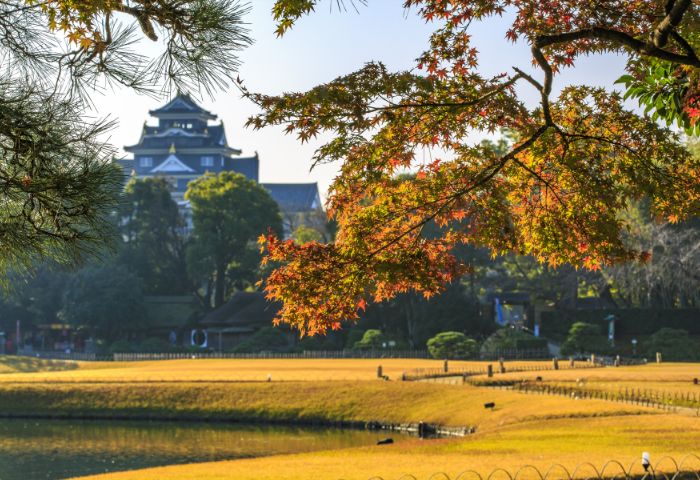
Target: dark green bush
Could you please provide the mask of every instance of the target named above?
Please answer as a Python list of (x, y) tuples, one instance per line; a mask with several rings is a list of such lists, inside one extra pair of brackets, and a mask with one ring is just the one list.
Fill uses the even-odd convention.
[(544, 350), (548, 348), (546, 339), (536, 337), (521, 331), (514, 328), (501, 328), (487, 338), (482, 345), (481, 350), (482, 355), (487, 356), (492, 356), (497, 355), (504, 351)]
[(689, 336), (688, 332), (682, 329), (662, 328), (650, 336), (646, 344), (646, 349), (647, 355), (651, 358), (655, 358), (655, 353), (660, 352), (664, 360), (687, 361), (698, 360), (697, 350), (698, 346)]
[(631, 336), (650, 335), (664, 327), (685, 330), (692, 334), (700, 334), (700, 309), (696, 308), (670, 309), (652, 309), (629, 308), (625, 309), (585, 310), (564, 310), (546, 311), (541, 313), (541, 327), (542, 335), (553, 338), (564, 337), (575, 322), (584, 322), (598, 325), (602, 328), (607, 328), (607, 323), (606, 317), (611, 314), (617, 318), (616, 325), (616, 335)]
[(165, 340), (164, 339), (151, 337), (152, 338), (148, 338), (141, 343), (138, 348), (138, 352), (143, 353), (169, 353), (175, 351), (175, 349), (172, 344)]
[(576, 322), (571, 327), (565, 341), (561, 346), (561, 354), (566, 355), (596, 353), (600, 354), (605, 353), (610, 349), (605, 336), (601, 334), (601, 330), (600, 326), (583, 322)]
[(382, 348), (382, 344), (385, 340), (384, 336), (380, 330), (375, 329), (371, 329), (364, 332), (362, 339), (354, 343), (353, 348), (356, 349), (361, 350), (378, 349)]
[(292, 350), (287, 335), (282, 331), (276, 328), (270, 327), (266, 327), (261, 329), (249, 338), (236, 345), (231, 351), (234, 353), (256, 353), (264, 351), (275, 352), (287, 352)]
[(475, 357), (478, 352), (478, 345), (476, 341), (459, 332), (450, 331), (439, 333), (427, 341), (427, 346), (430, 353), (433, 358), (442, 359), (465, 359)]
[(116, 341), (111, 344), (107, 350), (107, 354), (122, 353), (132, 353), (136, 351), (134, 343), (127, 340), (122, 339)]

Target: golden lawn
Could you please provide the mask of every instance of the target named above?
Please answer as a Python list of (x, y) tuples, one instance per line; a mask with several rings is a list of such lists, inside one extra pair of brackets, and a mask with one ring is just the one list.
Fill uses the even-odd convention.
[[(459, 439), (421, 441), (416, 439), (398, 444), (241, 460), (174, 466), (88, 477), (93, 480), (134, 480), (138, 479), (181, 480), (297, 480), (308, 479), (331, 480), (366, 480), (370, 478), (398, 479), (407, 473), (426, 480), (435, 472), (445, 472), (453, 479), (464, 470), (475, 470), (484, 476), (497, 468), (504, 468), (512, 472), (526, 465), (533, 465), (543, 470), (556, 463), (566, 466), (570, 471), (583, 462), (590, 462), (599, 468), (609, 459), (617, 459), (626, 466), (634, 465), (634, 472), (641, 473), (640, 457), (643, 450), (651, 452), (653, 461), (661, 460), (664, 454), (680, 459), (688, 452), (697, 451), (700, 444), (700, 423), (695, 419), (670, 415), (645, 415), (613, 417), (557, 419), (517, 424)], [(591, 468), (582, 468), (576, 477), (583, 478), (593, 474)], [(606, 472), (611, 477), (620, 472), (612, 464)], [(661, 470), (672, 471), (672, 464), (662, 461)], [(692, 460), (688, 465), (700, 471), (700, 461)], [(524, 478), (537, 478), (533, 472), (525, 472)], [(494, 478), (505, 479), (505, 474)]]
[[(399, 378), (403, 372), (409, 372), (415, 369), (441, 369), (444, 361), (416, 359), (262, 359), (247, 360), (213, 359), (179, 360), (128, 362), (74, 362), (75, 368), (48, 374), (44, 371), (37, 371), (33, 373), (16, 373), (10, 376), (0, 376), (0, 381), (65, 381), (88, 382), (103, 381), (107, 382), (152, 381), (266, 381), (269, 374), (273, 381), (364, 380), (375, 380), (377, 376), (377, 367), (382, 365), (383, 373), (393, 379)], [(450, 369), (485, 369), (487, 364), (492, 362), (462, 361), (449, 361)], [(548, 365), (552, 362), (518, 361), (506, 363), (510, 366), (515, 367), (526, 365)]]
[[(543, 468), (557, 462), (572, 468), (586, 460), (599, 466), (611, 459), (637, 463), (642, 451), (650, 451), (657, 461), (664, 455), (682, 456), (700, 451), (700, 419), (632, 405), (598, 400), (577, 400), (561, 396), (536, 395), (470, 385), (376, 380), (376, 367), (381, 364), (385, 373), (395, 380), (405, 371), (420, 368), (441, 368), (442, 361), (386, 359), (378, 360), (188, 360), (102, 364), (80, 363), (72, 370), (0, 375), (0, 411), (10, 415), (47, 414), (58, 416), (110, 416), (306, 422), (369, 422), (401, 423), (422, 421), (453, 426), (475, 426), (478, 433), (465, 438), (430, 441), (410, 440), (391, 446), (379, 446), (170, 467), (101, 476), (99, 480), (163, 479), (366, 479), (376, 474), (388, 480), (409, 472), (425, 480), (434, 472), (443, 471), (453, 476), (470, 468), (485, 474), (500, 466), (512, 471), (529, 463)], [(646, 366), (497, 374), (494, 379), (543, 378), (543, 382), (570, 383), (579, 380), (592, 387), (608, 389), (618, 385), (634, 384), (641, 388), (696, 388), (691, 379), (700, 376), (700, 364), (656, 364)], [(484, 368), (485, 362), (450, 362), (451, 368)], [(493, 412), (484, 409), (485, 402), (496, 402)], [(273, 382), (265, 382), (269, 373)]]

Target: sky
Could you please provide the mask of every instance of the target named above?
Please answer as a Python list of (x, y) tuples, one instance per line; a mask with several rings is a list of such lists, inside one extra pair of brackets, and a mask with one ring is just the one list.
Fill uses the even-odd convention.
[[(367, 6), (358, 5), (357, 9), (339, 10), (335, 0), (321, 1), (315, 13), (299, 20), (292, 30), (279, 39), (274, 33), (275, 25), (270, 12), (275, 0), (250, 0), (252, 9), (246, 18), (255, 44), (239, 54), (242, 62), (237, 73), (251, 91), (273, 94), (291, 91), (303, 91), (358, 69), (370, 61), (383, 61), (391, 71), (415, 68), (415, 59), (427, 48), (429, 35), (437, 25), (425, 23), (414, 11), (404, 11), (401, 0), (369, 0)], [(318, 182), (322, 197), (337, 172), (339, 165), (322, 165), (310, 171), (314, 150), (323, 143), (323, 137), (303, 145), (292, 135), (285, 135), (282, 127), (270, 127), (257, 132), (244, 126), (246, 119), (258, 111), (254, 104), (242, 98), (235, 88), (215, 93), (213, 99), (205, 94), (200, 96), (200, 104), (223, 120), (230, 146), (244, 150), (242, 155), (260, 154), (260, 182)], [(507, 15), (471, 26), (472, 40), (480, 52), (479, 70), (486, 75), (508, 72), (515, 66), (534, 73), (540, 79), (541, 73), (533, 69), (528, 46), (523, 42), (513, 44), (505, 40), (505, 32), (510, 23)], [(136, 94), (126, 88), (94, 95), (95, 115), (102, 117), (108, 116), (118, 121), (118, 125), (110, 134), (109, 141), (119, 148), (137, 143), (144, 120), (154, 123), (147, 111), (167, 103), (167, 98), (156, 99)], [(612, 55), (599, 55), (579, 61), (575, 69), (568, 69), (555, 78), (554, 92), (570, 83), (612, 86), (615, 79), (622, 75), (624, 62)], [(538, 97), (531, 88), (524, 87), (520, 92), (525, 100), (534, 105)], [(144, 53), (158, 52), (158, 45), (141, 42)]]

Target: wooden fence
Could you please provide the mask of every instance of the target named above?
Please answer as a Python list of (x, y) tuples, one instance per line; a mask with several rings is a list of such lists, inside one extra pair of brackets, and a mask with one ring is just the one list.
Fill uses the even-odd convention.
[(597, 399), (670, 410), (674, 410), (678, 408), (688, 408), (696, 410), (700, 409), (700, 394), (688, 392), (671, 392), (639, 388), (620, 388), (616, 391), (600, 390), (577, 385), (544, 384), (538, 382), (524, 381), (511, 384), (507, 388), (526, 393), (557, 395), (580, 399)]
[(395, 358), (408, 358), (425, 359), (430, 357), (427, 351), (423, 350), (331, 350), (329, 351), (307, 351), (296, 353), (261, 352), (257, 353), (117, 353), (113, 354), (113, 361), (136, 361), (182, 359), (372, 359)]
[(575, 362), (568, 360), (553, 360), (549, 362), (536, 365), (517, 365), (512, 366), (507, 364), (504, 360), (478, 368), (471, 367), (461, 368), (451, 368), (447, 360), (442, 368), (434, 369), (416, 369), (406, 372), (402, 375), (401, 379), (405, 381), (412, 381), (435, 378), (454, 377), (461, 376), (465, 379), (476, 376), (521, 372), (551, 371), (555, 370), (594, 368), (605, 366), (601, 363), (597, 362)]

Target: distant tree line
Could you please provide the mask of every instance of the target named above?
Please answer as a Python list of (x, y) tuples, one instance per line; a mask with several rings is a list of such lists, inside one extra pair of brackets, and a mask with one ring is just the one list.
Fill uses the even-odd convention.
[(86, 330), (88, 335), (108, 343), (133, 337), (134, 332), (142, 332), (150, 327), (144, 301), (146, 295), (182, 295), (193, 294), (199, 299), (201, 312), (220, 306), (233, 292), (252, 287), (262, 274), (259, 269), (260, 255), (256, 242), (258, 235), (268, 231), (282, 234), (282, 222), (278, 206), (265, 189), (242, 175), (230, 171), (217, 175), (209, 174), (191, 182), (186, 195), (192, 206), (192, 227), (188, 228), (180, 210), (171, 196), (168, 183), (164, 178), (132, 179), (126, 185), (118, 210), (111, 217), (116, 233), (109, 248), (77, 270), (70, 270), (56, 263), (43, 263), (36, 265), (32, 277), (18, 274), (11, 277), (0, 304), (0, 317), (4, 331), (14, 332), (15, 322), (20, 321), (24, 328), (45, 324), (69, 324)]
[[(54, 262), (35, 265), (33, 277), (11, 273), (0, 306), (0, 321), (4, 330), (11, 332), (17, 319), (25, 326), (68, 323), (82, 327), (107, 344), (147, 330), (151, 322), (144, 304), (145, 295), (193, 295), (198, 299), (200, 315), (223, 304), (236, 291), (256, 289), (256, 283), (267, 274), (261, 267), (257, 236), (270, 230), (281, 235), (282, 223), (278, 207), (264, 188), (240, 175), (231, 172), (205, 176), (190, 183), (186, 196), (191, 205), (192, 218), (189, 226), (171, 196), (166, 179), (130, 180), (125, 187), (119, 209), (111, 217), (116, 233), (111, 250), (105, 250), (100, 257), (73, 271)], [(484, 296), (504, 292), (525, 292), (533, 302), (553, 310), (573, 311), (592, 297), (617, 308), (663, 309), (700, 308), (700, 220), (694, 218), (679, 224), (658, 224), (644, 199), (627, 208), (631, 226), (627, 241), (652, 254), (648, 263), (632, 263), (595, 270), (577, 270), (568, 266), (551, 267), (530, 257), (511, 254), (494, 257), (489, 250), (471, 245), (460, 246), (457, 255), (472, 268), (458, 281), (453, 282), (443, 294), (429, 299), (414, 293), (403, 293), (387, 302), (369, 306), (355, 325), (322, 337), (305, 338), (293, 346), (283, 340), (284, 332), (264, 331), (240, 346), (239, 351), (298, 349), (331, 349), (354, 348), (368, 331), (381, 331), (382, 342), (398, 349), (426, 348), (428, 340), (443, 332), (460, 332), (482, 344), (495, 332), (497, 325), (482, 307)], [(304, 224), (291, 233), (294, 241), (332, 241), (332, 223), (324, 233)], [(425, 235), (437, 235), (438, 226), (428, 225)], [(665, 325), (645, 326), (652, 333)], [(499, 143), (490, 143), (487, 148), (503, 148)], [(556, 339), (564, 340), (568, 325)]]

